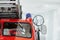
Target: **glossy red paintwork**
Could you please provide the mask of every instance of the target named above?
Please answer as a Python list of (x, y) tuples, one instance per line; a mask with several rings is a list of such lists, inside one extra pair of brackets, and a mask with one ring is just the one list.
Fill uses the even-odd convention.
[(0, 33), (1, 33), (0, 38), (0, 40), (36, 40), (35, 37), (35, 29), (33, 25), (32, 20), (33, 19), (29, 18), (25, 20), (19, 19), (0, 19), (1, 27), (1, 31), (3, 28), (3, 23), (6, 22), (22, 22), (29, 23), (31, 25), (32, 29), (32, 37), (30, 38), (19, 37), (11, 36), (3, 36), (2, 34), (2, 30)]

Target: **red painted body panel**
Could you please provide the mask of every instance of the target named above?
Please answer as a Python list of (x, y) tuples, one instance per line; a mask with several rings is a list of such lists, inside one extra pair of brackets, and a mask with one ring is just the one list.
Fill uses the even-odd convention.
[(30, 38), (19, 37), (11, 36), (3, 36), (2, 34), (2, 30), (0, 33), (1, 33), (0, 38), (0, 40), (36, 40), (35, 37), (35, 29), (33, 25), (32, 20), (31, 18), (25, 20), (19, 19), (0, 19), (1, 27), (1, 31), (3, 28), (3, 23), (6, 22), (22, 22), (29, 23), (31, 25), (32, 31), (32, 37)]

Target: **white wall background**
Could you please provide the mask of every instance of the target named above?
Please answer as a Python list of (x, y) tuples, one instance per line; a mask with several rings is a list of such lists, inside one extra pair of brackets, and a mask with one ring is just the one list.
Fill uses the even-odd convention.
[(44, 18), (45, 19), (45, 23), (44, 23), (47, 27), (47, 34), (45, 35), (41, 35), (41, 40), (60, 40), (60, 26), (59, 28), (60, 24), (60, 0), (20, 0), (22, 7), (23, 12), (23, 16), (24, 20), (25, 18), (26, 13), (30, 12), (34, 18), (34, 15), (42, 15)]

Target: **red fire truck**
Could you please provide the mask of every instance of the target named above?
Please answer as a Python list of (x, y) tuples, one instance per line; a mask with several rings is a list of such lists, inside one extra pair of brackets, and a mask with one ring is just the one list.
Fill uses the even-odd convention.
[(27, 15), (26, 19), (24, 21), (22, 18), (22, 12), (21, 7), (19, 3), (19, 0), (17, 5), (16, 3), (16, 0), (7, 0), (9, 1), (5, 0), (6, 1), (2, 0), (0, 2), (0, 40), (36, 40), (35, 31), (34, 25), (33, 24), (32, 19), (30, 15)]

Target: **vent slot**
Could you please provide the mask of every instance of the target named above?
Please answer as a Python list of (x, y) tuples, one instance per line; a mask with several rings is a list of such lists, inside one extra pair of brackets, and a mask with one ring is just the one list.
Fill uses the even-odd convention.
[(12, 1), (17, 1), (15, 0), (9, 0)]

